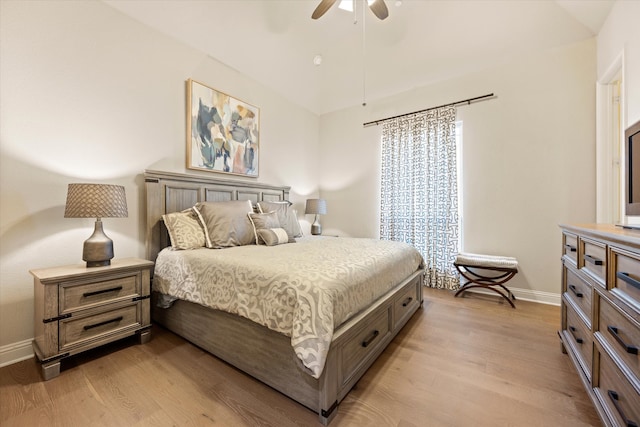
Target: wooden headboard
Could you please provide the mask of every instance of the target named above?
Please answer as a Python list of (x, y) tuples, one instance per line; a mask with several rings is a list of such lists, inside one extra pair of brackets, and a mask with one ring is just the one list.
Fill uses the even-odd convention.
[(198, 202), (209, 201), (250, 200), (255, 204), (260, 201), (276, 201), (289, 200), (290, 186), (274, 186), (251, 181), (225, 179), (200, 175), (193, 175), (169, 172), (146, 170), (144, 174), (146, 191), (146, 231), (145, 242), (147, 259), (154, 261), (159, 251), (170, 244), (168, 235), (162, 221), (162, 214), (180, 211), (193, 206)]

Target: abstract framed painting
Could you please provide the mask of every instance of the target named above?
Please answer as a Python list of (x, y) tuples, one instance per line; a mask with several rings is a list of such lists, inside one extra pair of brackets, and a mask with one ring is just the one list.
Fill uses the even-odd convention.
[(259, 123), (259, 108), (239, 100), (197, 81), (189, 79), (187, 85), (187, 168), (192, 169), (239, 175), (258, 178), (259, 170), (260, 140)]

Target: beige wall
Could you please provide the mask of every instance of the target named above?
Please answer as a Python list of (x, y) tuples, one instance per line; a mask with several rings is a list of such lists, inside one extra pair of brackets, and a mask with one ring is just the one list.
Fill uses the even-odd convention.
[(458, 116), (464, 123), (464, 250), (518, 256), (522, 271), (513, 282), (521, 296), (544, 300), (559, 299), (560, 222), (592, 222), (595, 217), (594, 100), (596, 76), (625, 48), (628, 114), (630, 123), (640, 118), (640, 70), (638, 28), (632, 21), (640, 2), (618, 1), (598, 40), (598, 53), (594, 40), (505, 63), (488, 70), (330, 114), (318, 118), (212, 58), (160, 34), (98, 2), (2, 1), (0, 10), (0, 364), (29, 354), (33, 328), (33, 291), (28, 269), (81, 261), (81, 246), (92, 230), (91, 220), (63, 219), (67, 183), (85, 181), (125, 184), (129, 206), (128, 219), (105, 219), (105, 230), (114, 239), (116, 257), (144, 256), (143, 185), (140, 174), (145, 168), (184, 172), (184, 80), (192, 77), (260, 107), (263, 150), (259, 182), (292, 185), (292, 199), (301, 211), (306, 197), (321, 192), (329, 204), (329, 214), (322, 218), (325, 233), (378, 237), (379, 175), (379, 127), (362, 128), (364, 122), (494, 91), (498, 98), (458, 109)]
[[(618, 210), (614, 207), (619, 196), (620, 211), (624, 214), (626, 185), (618, 186), (618, 175), (617, 163), (625, 165), (624, 150), (624, 143), (617, 141), (618, 135), (614, 130), (617, 126), (617, 119), (610, 119), (610, 110), (615, 109), (611, 105), (608, 85), (614, 80), (618, 79), (618, 71), (622, 78), (622, 95), (620, 128), (623, 130), (640, 120), (640, 26), (637, 21), (640, 14), (640, 2), (634, 1), (618, 0), (614, 5), (598, 36), (597, 68), (598, 72), (597, 103), (598, 108), (597, 117), (597, 174), (598, 186), (597, 191), (598, 219), (603, 222), (617, 222), (619, 219)], [(626, 223), (640, 225), (640, 216), (623, 216), (622, 221)], [(624, 170), (620, 173), (624, 177)], [(615, 123), (612, 127), (611, 122)]]
[(92, 232), (93, 220), (63, 218), (67, 184), (73, 182), (103, 182), (125, 185), (129, 211), (128, 219), (104, 219), (105, 232), (113, 239), (116, 257), (144, 257), (144, 185), (141, 174), (146, 168), (185, 172), (185, 79), (194, 78), (261, 108), (261, 135), (260, 182), (292, 185), (291, 198), (301, 212), (308, 194), (317, 195), (318, 172), (317, 163), (319, 120), (317, 116), (288, 102), (271, 91), (211, 58), (140, 24), (101, 2), (4, 1), (0, 3), (0, 122), (0, 364), (31, 353), (30, 341), (33, 336), (33, 287), (29, 269), (81, 262), (82, 243)]
[(640, 25), (638, 21), (640, 14), (640, 2), (633, 0), (618, 0), (614, 5), (597, 38), (598, 49), (597, 54), (597, 62), (598, 78), (602, 77), (613, 64), (620, 54), (624, 54), (624, 88), (626, 117), (622, 127), (626, 127), (640, 120)]
[(518, 288), (520, 297), (559, 303), (560, 279), (560, 231), (557, 224), (568, 222), (592, 222), (595, 218), (595, 122), (596, 43), (591, 40), (513, 61), (482, 72), (400, 94), (386, 100), (325, 115), (321, 119), (322, 170), (321, 177), (321, 195), (327, 199), (329, 214), (322, 219), (327, 233), (375, 237), (379, 235), (377, 217), (379, 209), (379, 151), (380, 127), (364, 128), (361, 123), (494, 92), (498, 98), (458, 108), (458, 119), (463, 121), (463, 229), (464, 251), (516, 256), (520, 263), (520, 273), (510, 284)]

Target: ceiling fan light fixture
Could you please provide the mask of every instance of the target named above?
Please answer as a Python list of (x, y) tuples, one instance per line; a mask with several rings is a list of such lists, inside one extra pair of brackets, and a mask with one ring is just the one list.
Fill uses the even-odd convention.
[[(384, 3), (384, 0), (367, 0), (368, 7), (378, 19), (383, 20), (389, 16), (389, 11)], [(328, 11), (338, 0), (321, 0), (320, 2), (311, 15), (311, 19), (318, 19)], [(339, 8), (353, 12), (355, 7), (356, 0), (340, 0), (338, 6)]]
[[(340, 0), (338, 7), (339, 8), (346, 11), (353, 12), (354, 10), (356, 0)], [(367, 0), (368, 5), (371, 6), (371, 4), (375, 2), (377, 0)]]

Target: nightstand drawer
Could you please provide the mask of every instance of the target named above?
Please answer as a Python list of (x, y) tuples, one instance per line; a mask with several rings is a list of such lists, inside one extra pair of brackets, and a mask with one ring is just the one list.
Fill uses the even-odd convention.
[(640, 258), (636, 253), (635, 255), (626, 251), (612, 247), (610, 253), (613, 266), (611, 281), (611, 291), (633, 307), (640, 312)]
[(66, 350), (73, 347), (87, 344), (88, 340), (98, 340), (106, 336), (137, 329), (141, 327), (140, 306), (139, 302), (126, 306), (122, 306), (88, 316), (80, 317), (73, 316), (60, 322), (59, 327), (59, 339), (60, 351)]
[(597, 283), (605, 287), (606, 287), (606, 266), (607, 262), (606, 257), (606, 245), (599, 242), (593, 241), (586, 239), (582, 239), (582, 250), (580, 257), (579, 267), (583, 269), (593, 277)]
[(602, 404), (607, 408), (607, 412), (613, 415), (615, 421), (614, 425), (626, 426), (631, 425), (640, 425), (640, 395), (629, 382), (606, 352), (600, 352), (599, 375), (599, 384), (595, 389)]
[(73, 281), (61, 283), (59, 287), (59, 312), (63, 314), (125, 300), (131, 300), (136, 297), (141, 296), (141, 279), (139, 271), (114, 278), (112, 275), (108, 280), (98, 281), (94, 280), (90, 281)]

